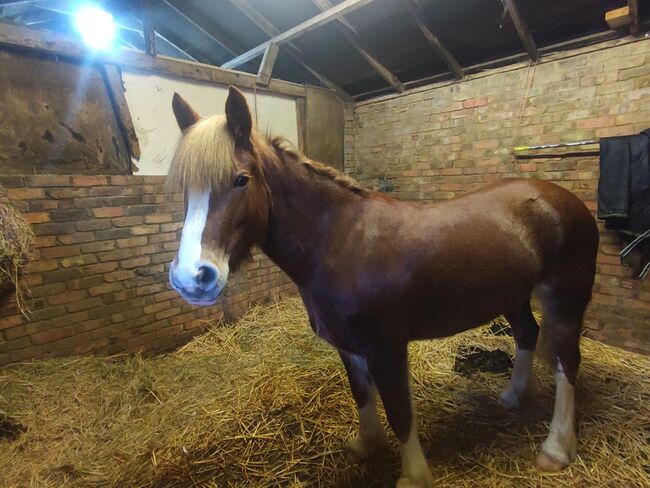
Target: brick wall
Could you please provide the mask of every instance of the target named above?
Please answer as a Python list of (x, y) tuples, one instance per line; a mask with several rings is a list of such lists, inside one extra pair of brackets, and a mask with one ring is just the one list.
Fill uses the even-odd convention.
[[(534, 68), (519, 65), (472, 76), (463, 82), (428, 86), (400, 95), (362, 102), (347, 110), (345, 160), (347, 172), (370, 187), (394, 187), (394, 196), (412, 200), (439, 201), (455, 197), (472, 188), (503, 177), (515, 176), (534, 177), (552, 180), (577, 194), (595, 212), (599, 160), (595, 155), (554, 158), (514, 159), (507, 153), (511, 146), (574, 141), (606, 136), (633, 134), (650, 127), (650, 41), (627, 39), (549, 56)], [(650, 278), (642, 282), (633, 279), (631, 270), (618, 264), (621, 241), (615, 233), (603, 229), (601, 224), (601, 242), (594, 295), (586, 324), (590, 336), (634, 350), (650, 353)]]
[(287, 277), (266, 258), (259, 253), (231, 279), (224, 295), (215, 307), (197, 308), (188, 305), (167, 283), (168, 265), (178, 248), (183, 216), (182, 195), (166, 192), (163, 177), (131, 176), (0, 176), (0, 183), (8, 189), (9, 195), (33, 226), (36, 236), (36, 260), (29, 267), (28, 282), (32, 296), (26, 303), (32, 314), (27, 320), (12, 303), (0, 309), (0, 365), (31, 358), (88, 353), (109, 354), (121, 352), (167, 350), (181, 343), (203, 330), (207, 322), (225, 315), (228, 320), (239, 315), (254, 301), (264, 301), (294, 291)]

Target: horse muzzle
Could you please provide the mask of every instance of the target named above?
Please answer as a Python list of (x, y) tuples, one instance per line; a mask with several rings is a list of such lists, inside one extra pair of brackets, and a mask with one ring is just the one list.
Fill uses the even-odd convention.
[(190, 305), (205, 306), (209, 306), (214, 304), (221, 293), (225, 285), (225, 281), (221, 275), (217, 266), (210, 262), (206, 261), (200, 262), (191, 268), (185, 268), (179, 267), (175, 259), (170, 266), (169, 279), (172, 288), (178, 292)]

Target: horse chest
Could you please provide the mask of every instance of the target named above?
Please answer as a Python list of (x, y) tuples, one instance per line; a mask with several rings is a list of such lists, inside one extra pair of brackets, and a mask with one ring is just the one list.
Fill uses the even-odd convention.
[(346, 328), (343, 320), (331, 317), (325, 312), (319, 306), (316, 300), (302, 292), (303, 301), (307, 310), (312, 329), (316, 335), (338, 349), (353, 353), (355, 348), (352, 339), (346, 331)]

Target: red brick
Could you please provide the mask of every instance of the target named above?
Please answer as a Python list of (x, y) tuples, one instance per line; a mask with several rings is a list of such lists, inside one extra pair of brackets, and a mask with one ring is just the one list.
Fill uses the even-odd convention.
[(144, 223), (143, 217), (139, 216), (130, 216), (126, 217), (116, 218), (112, 219), (112, 224), (116, 227), (129, 227)]
[(74, 334), (74, 329), (70, 326), (66, 327), (54, 328), (50, 330), (38, 333), (31, 335), (31, 339), (33, 343), (37, 345), (40, 344), (52, 342), (68, 337)]
[(96, 186), (107, 185), (108, 183), (107, 177), (103, 176), (74, 176), (72, 179), (72, 186)]
[(96, 208), (92, 210), (94, 216), (98, 218), (107, 218), (120, 217), (125, 214), (125, 209), (122, 207), (104, 207), (100, 208)]
[(44, 259), (52, 259), (73, 256), (78, 255), (82, 252), (78, 246), (66, 246), (64, 247), (55, 247), (45, 248), (41, 250), (41, 254)]
[(49, 222), (50, 218), (49, 214), (45, 212), (35, 212), (31, 213), (27, 213), (23, 214), (23, 216), (27, 222), (31, 224)]
[(35, 261), (29, 264), (27, 269), (29, 273), (37, 273), (41, 272), (50, 271), (58, 268), (59, 264), (57, 260), (54, 259), (50, 260), (41, 260)]
[(7, 194), (11, 199), (16, 200), (32, 200), (46, 197), (43, 189), (37, 188), (7, 188)]
[(486, 97), (478, 97), (476, 98), (468, 99), (463, 102), (463, 108), (471, 108), (483, 106), (488, 104), (488, 98)]
[(579, 120), (577, 122), (577, 128), (581, 129), (590, 128), (599, 128), (608, 127), (616, 125), (614, 117), (602, 116), (604, 117), (599, 117), (587, 119)]
[(130, 237), (122, 239), (118, 239), (116, 242), (119, 248), (127, 248), (139, 246), (146, 245), (148, 241), (148, 236), (133, 236), (135, 237)]
[(75, 291), (68, 291), (60, 295), (48, 297), (48, 303), (51, 305), (60, 305), (68, 303), (75, 301), (81, 300), (87, 296), (86, 290), (79, 290)]

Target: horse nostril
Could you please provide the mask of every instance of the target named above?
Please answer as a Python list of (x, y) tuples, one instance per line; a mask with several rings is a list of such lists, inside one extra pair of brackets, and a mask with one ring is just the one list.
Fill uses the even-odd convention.
[(199, 286), (204, 289), (208, 289), (214, 287), (216, 284), (218, 276), (217, 268), (210, 264), (205, 264), (200, 266), (199, 266), (197, 275), (196, 276), (196, 281)]

